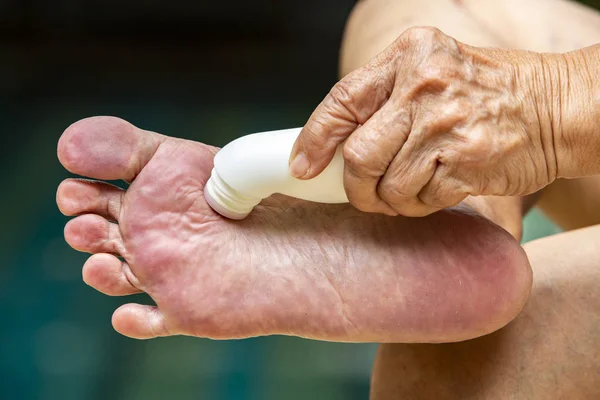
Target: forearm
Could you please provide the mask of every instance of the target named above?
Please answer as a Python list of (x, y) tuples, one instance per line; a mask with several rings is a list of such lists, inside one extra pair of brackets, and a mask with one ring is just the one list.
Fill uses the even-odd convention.
[(600, 174), (600, 44), (565, 54), (552, 56), (555, 70), (546, 94), (551, 105), (553, 146), (555, 154), (557, 178), (572, 178)]

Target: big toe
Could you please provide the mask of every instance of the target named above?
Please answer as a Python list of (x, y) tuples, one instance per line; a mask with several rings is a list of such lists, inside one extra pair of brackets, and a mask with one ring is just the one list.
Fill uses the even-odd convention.
[(78, 121), (67, 128), (59, 140), (57, 152), (61, 164), (72, 173), (98, 179), (131, 181), (149, 161), (165, 138), (157, 133), (142, 130), (124, 120), (114, 117), (92, 117)]

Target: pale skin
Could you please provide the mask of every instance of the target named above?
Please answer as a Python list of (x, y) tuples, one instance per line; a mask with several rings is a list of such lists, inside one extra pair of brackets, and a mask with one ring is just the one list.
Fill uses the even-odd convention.
[(344, 185), (350, 202), (360, 210), (391, 215), (423, 216), (457, 204), (470, 195), (522, 196), (536, 192), (559, 178), (576, 178), (600, 173), (600, 136), (597, 129), (600, 120), (600, 45), (565, 53), (538, 53), (519, 50), (469, 46), (432, 27), (408, 28), (390, 45), (363, 66), (355, 69), (340, 80), (313, 113), (300, 134), (292, 151), (290, 169), (293, 175), (301, 179), (309, 179), (319, 174), (329, 162), (338, 146), (342, 144), (345, 163)]
[(600, 291), (597, 286), (600, 279), (600, 254), (597, 250), (600, 244), (600, 226), (594, 226), (554, 236), (526, 244), (525, 248), (533, 266), (535, 279), (531, 298), (520, 315), (505, 328), (478, 339), (458, 343), (435, 345), (419, 344), (407, 345), (397, 344), (381, 345), (374, 365), (371, 387), (371, 400), (421, 399), (458, 400), (553, 400), (562, 399), (593, 400), (600, 397), (600, 339), (597, 334), (600, 323)]
[[(58, 154), (61, 163), (73, 173), (100, 180), (122, 179), (132, 183), (126, 191), (99, 181), (65, 180), (58, 189), (57, 202), (61, 211), (67, 215), (79, 215), (65, 226), (65, 239), (75, 249), (95, 254), (83, 266), (83, 278), (89, 285), (108, 295), (126, 295), (146, 291), (157, 305), (126, 304), (115, 311), (112, 325), (122, 334), (136, 338), (177, 335), (217, 338), (239, 338), (273, 334), (295, 335), (323, 340), (389, 342), (433, 342), (463, 340), (491, 332), (507, 324), (522, 309), (531, 288), (531, 270), (523, 250), (511, 235), (476, 211), (493, 218), (501, 207), (480, 200), (420, 220), (364, 214), (348, 205), (326, 206), (277, 197), (264, 202), (243, 222), (231, 222), (212, 211), (202, 197), (202, 188), (209, 176), (216, 148), (143, 130), (117, 118), (99, 117), (81, 120), (67, 129), (59, 141)], [(506, 217), (496, 216), (500, 224)]]

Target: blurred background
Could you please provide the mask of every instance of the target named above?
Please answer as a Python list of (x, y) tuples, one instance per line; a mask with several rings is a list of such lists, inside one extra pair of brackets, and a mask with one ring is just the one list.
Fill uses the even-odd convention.
[[(64, 129), (75, 120), (94, 115), (116, 115), (146, 129), (221, 146), (245, 133), (300, 126), (337, 79), (338, 50), (346, 17), (354, 4), (353, 0), (318, 1), (234, 0), (216, 2), (169, 0), (0, 0), (0, 130), (2, 134), (0, 165), (4, 182), (0, 199), (4, 213), (0, 233), (0, 399), (145, 399), (236, 399), (367, 399), (374, 345), (336, 344), (281, 337), (219, 342), (179, 337), (140, 342), (121, 337), (112, 330), (109, 317), (124, 300), (101, 295), (81, 282), (80, 269), (87, 256), (69, 249), (63, 239), (62, 229), (67, 219), (58, 212), (54, 200), (56, 186), (69, 174), (60, 167), (55, 154), (57, 140)], [(526, 240), (558, 231), (535, 210), (526, 220)]]

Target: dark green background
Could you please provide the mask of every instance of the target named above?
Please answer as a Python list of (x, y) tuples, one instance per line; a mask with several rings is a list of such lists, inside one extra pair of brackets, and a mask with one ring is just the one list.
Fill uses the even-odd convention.
[[(2, 187), (2, 228), (0, 232), (0, 399), (237, 399), (366, 399), (369, 373), (375, 345), (334, 344), (282, 337), (220, 342), (180, 337), (141, 342), (118, 336), (110, 326), (110, 314), (125, 300), (101, 295), (81, 282), (80, 269), (87, 256), (70, 249), (63, 240), (62, 229), (67, 219), (59, 214), (54, 201), (56, 186), (69, 175), (59, 166), (55, 154), (57, 140), (64, 129), (78, 119), (93, 115), (118, 115), (145, 129), (220, 145), (244, 133), (303, 125), (314, 106), (336, 81), (338, 48), (345, 19), (353, 4), (353, 0), (286, 2), (265, 0), (216, 2), (86, 0), (82, 1), (0, 0), (0, 112)], [(554, 233), (556, 229), (535, 212), (526, 224), (526, 239)]]

